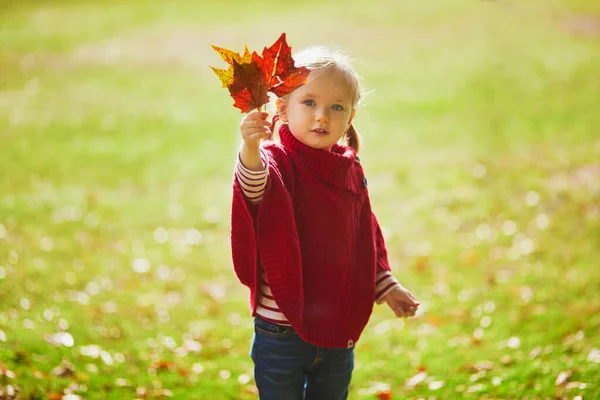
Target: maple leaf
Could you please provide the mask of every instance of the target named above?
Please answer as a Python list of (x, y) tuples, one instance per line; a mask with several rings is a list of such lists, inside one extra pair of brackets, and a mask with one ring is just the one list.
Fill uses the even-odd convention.
[(272, 46), (263, 48), (262, 56), (255, 52), (250, 53), (246, 45), (244, 55), (216, 46), (212, 46), (230, 66), (227, 70), (211, 67), (221, 81), (223, 87), (227, 87), (234, 101), (234, 106), (238, 108), (243, 112), (248, 112), (253, 109), (258, 109), (269, 101), (268, 92), (274, 93), (278, 97), (288, 94), (306, 82), (310, 71), (304, 67), (296, 68), (291, 53), (291, 47), (287, 44), (284, 32)]
[(270, 91), (279, 97), (283, 96), (290, 93), (298, 87), (305, 83), (310, 71), (304, 67), (296, 68), (291, 53), (291, 47), (287, 45), (285, 32), (283, 33), (277, 41), (269, 48), (263, 49), (263, 57), (265, 65), (265, 72), (270, 75), (271, 79), (269, 81)]
[(213, 48), (223, 59), (225, 61), (231, 65), (228, 70), (219, 69), (214, 67), (211, 67), (220, 79), (222, 83), (222, 87), (226, 87), (230, 86), (233, 82), (233, 62), (242, 63), (248, 63), (252, 61), (252, 57), (246, 45), (245, 51), (243, 56), (230, 50), (219, 47), (212, 45)]
[(269, 86), (264, 78), (264, 74), (261, 69), (263, 64), (262, 59), (258, 54), (254, 52), (250, 63), (239, 63), (233, 59), (233, 82), (228, 87), (231, 95), (235, 101), (234, 106), (245, 112), (261, 106), (269, 102), (268, 94)]

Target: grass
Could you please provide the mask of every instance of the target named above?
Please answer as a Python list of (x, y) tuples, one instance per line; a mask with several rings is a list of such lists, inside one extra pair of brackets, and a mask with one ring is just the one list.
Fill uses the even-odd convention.
[(248, 399), (256, 397), (248, 352), (252, 333), (245, 292), (232, 273), (228, 242), (231, 171), (239, 139), (237, 131), (240, 116), (208, 67), (221, 62), (208, 43), (234, 49), (263, 47), (284, 31), (295, 50), (311, 44), (335, 45), (350, 51), (370, 93), (356, 119), (365, 141), (361, 155), (369, 180), (373, 205), (384, 228), (396, 276), (425, 304), (421, 316), (399, 321), (384, 307), (377, 307), (358, 347), (350, 398), (495, 398), (600, 398), (600, 295), (600, 140), (597, 107), (600, 82), (600, 7), (588, 1), (463, 2), (444, 0), (425, 2), (344, 2), (343, 16), (338, 2), (304, 2), (301, 8), (267, 0), (259, 2), (38, 2), (1, 2), (0, 38), (0, 391), (26, 399), (58, 399), (71, 392), (87, 399), (153, 398)]

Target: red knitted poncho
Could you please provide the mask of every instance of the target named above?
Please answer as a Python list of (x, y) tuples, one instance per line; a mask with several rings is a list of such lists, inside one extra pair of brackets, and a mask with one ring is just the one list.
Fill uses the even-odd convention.
[(263, 268), (275, 301), (297, 333), (307, 342), (324, 347), (347, 347), (358, 340), (371, 314), (375, 296), (375, 279), (377, 271), (390, 270), (385, 246), (379, 225), (371, 209), (364, 173), (353, 148), (335, 144), (331, 151), (310, 148), (297, 140), (285, 124), (279, 128), (281, 144), (270, 142), (263, 147), (269, 158), (269, 178), (262, 202), (257, 207), (246, 200), (239, 184), (234, 179), (231, 218), (231, 243), (234, 269), (240, 281), (250, 289), (250, 306), (254, 316), (259, 288), (259, 268)]

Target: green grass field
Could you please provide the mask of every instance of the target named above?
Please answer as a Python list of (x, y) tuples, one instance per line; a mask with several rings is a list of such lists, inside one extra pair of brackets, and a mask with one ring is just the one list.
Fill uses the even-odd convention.
[(384, 230), (396, 277), (423, 302), (421, 314), (410, 320), (395, 319), (388, 308), (378, 305), (358, 346), (350, 399), (600, 399), (600, 4), (593, 1), (456, 1), (308, 1), (300, 4), (270, 1), (0, 1), (0, 398), (5, 399), (249, 399), (256, 398), (249, 349), (252, 333), (246, 291), (232, 273), (228, 236), (232, 170), (239, 139), (240, 114), (208, 66), (225, 66), (209, 44), (235, 49), (262, 49), (285, 31), (294, 50), (313, 44), (334, 45), (350, 52), (369, 92), (355, 122), (365, 141), (360, 155), (370, 183), (372, 201)]

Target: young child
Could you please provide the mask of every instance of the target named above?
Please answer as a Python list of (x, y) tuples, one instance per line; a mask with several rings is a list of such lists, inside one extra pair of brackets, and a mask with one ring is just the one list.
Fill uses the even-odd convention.
[(272, 139), (271, 125), (265, 112), (252, 112), (245, 116), (240, 127), (243, 140), (235, 170), (231, 232), (233, 265), (239, 280), (250, 289), (250, 304), (256, 327), (250, 354), (255, 364), (255, 378), (261, 399), (347, 399), (354, 362), (354, 348), (372, 312), (373, 304), (386, 302), (398, 317), (414, 316), (419, 303), (392, 276), (380, 227), (372, 211), (363, 170), (358, 158), (359, 137), (352, 123), (361, 94), (358, 77), (343, 55), (314, 47), (296, 55), (296, 66), (303, 65), (311, 71), (307, 83), (276, 101), (277, 117), (282, 123), (279, 129), (280, 143), (269, 140), (261, 145), (261, 139)]

